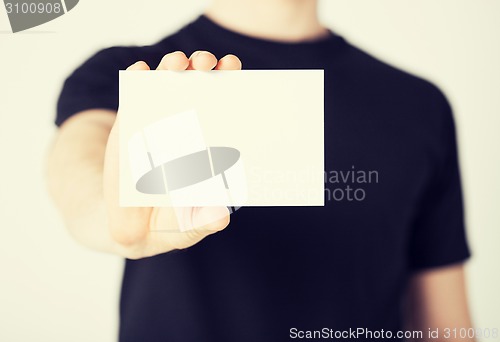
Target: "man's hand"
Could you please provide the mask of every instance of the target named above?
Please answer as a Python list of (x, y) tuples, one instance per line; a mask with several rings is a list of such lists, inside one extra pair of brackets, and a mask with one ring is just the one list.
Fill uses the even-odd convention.
[[(92, 110), (73, 115), (61, 128), (49, 161), (49, 186), (55, 200), (59, 206), (73, 235), (84, 244), (129, 258), (135, 259), (164, 253), (172, 250), (190, 247), (209, 235), (222, 230), (229, 224), (229, 211), (224, 207), (182, 208), (127, 208), (119, 206), (118, 147), (118, 130), (119, 112), (116, 118), (110, 111)], [(220, 70), (241, 70), (241, 62), (235, 55), (227, 55), (219, 60), (211, 53), (204, 51), (197, 51), (188, 59), (183, 52), (177, 51), (164, 56), (156, 70), (170, 70), (174, 71), (191, 70), (208, 71), (213, 69)], [(139, 72), (151, 69), (145, 62), (139, 61), (126, 69)], [(180, 231), (179, 224), (192, 228), (186, 231)]]

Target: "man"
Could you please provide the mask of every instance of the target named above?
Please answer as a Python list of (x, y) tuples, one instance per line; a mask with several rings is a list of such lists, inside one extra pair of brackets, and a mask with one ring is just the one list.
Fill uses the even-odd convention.
[[(411, 338), (429, 341), (428, 331), (438, 329), (441, 339), (460, 340), (446, 329), (470, 327), (464, 283), (463, 262), (470, 256), (464, 232), (462, 201), (453, 119), (449, 105), (439, 90), (431, 84), (380, 62), (322, 26), (318, 21), (316, 0), (214, 0), (202, 17), (155, 45), (143, 47), (116, 47), (99, 52), (80, 67), (66, 81), (59, 101), (56, 123), (60, 128), (49, 162), (49, 181), (51, 193), (65, 218), (70, 231), (78, 241), (94, 249), (114, 253), (127, 258), (123, 282), (120, 312), (120, 341), (285, 341), (307, 335), (318, 337), (317, 332), (324, 328), (339, 332), (364, 329), (358, 340), (373, 340), (369, 332), (391, 331), (393, 339)], [(366, 195), (362, 200), (328, 198), (325, 207), (291, 208), (243, 208), (230, 217), (222, 208), (193, 208), (194, 229), (183, 233), (160, 233), (155, 230), (176, 227), (175, 215), (170, 208), (119, 208), (118, 203), (117, 138), (118, 70), (127, 68), (139, 72), (153, 68), (161, 70), (240, 70), (242, 61), (244, 69), (325, 69), (325, 173), (354, 170), (376, 170), (377, 182), (358, 184), (326, 178), (326, 193), (331, 194), (339, 188), (361, 186)], [(400, 335), (405, 328), (417, 331), (417, 335)]]

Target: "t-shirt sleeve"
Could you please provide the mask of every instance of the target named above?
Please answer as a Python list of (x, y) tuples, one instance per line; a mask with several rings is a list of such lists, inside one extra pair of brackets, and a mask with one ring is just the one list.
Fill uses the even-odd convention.
[(457, 150), (455, 127), (451, 108), (445, 97), (440, 93), (438, 104), (439, 110), (439, 133), (436, 141), (437, 159), (434, 170), (422, 197), (418, 210), (410, 241), (409, 256), (409, 268), (414, 271), (422, 269), (444, 266), (465, 261), (471, 256), (466, 236), (462, 192)]
[(129, 49), (124, 47), (115, 47), (106, 49), (100, 51), (87, 60), (70, 75), (65, 81), (57, 103), (57, 113), (55, 122), (58, 127), (66, 120), (73, 115), (84, 110), (95, 109), (101, 109), (118, 110), (118, 71), (126, 68), (135, 61), (133, 55), (129, 53)]

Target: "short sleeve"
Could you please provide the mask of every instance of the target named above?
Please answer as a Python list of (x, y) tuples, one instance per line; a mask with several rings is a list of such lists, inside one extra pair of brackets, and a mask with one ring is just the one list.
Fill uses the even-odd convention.
[(436, 147), (438, 158), (434, 166), (434, 171), (420, 202), (410, 241), (409, 256), (409, 266), (411, 270), (417, 270), (448, 265), (465, 261), (470, 257), (470, 251), (467, 243), (461, 183), (458, 158), (455, 128), (452, 111), (448, 102), (440, 93), (439, 106), (439, 134)]
[(87, 60), (70, 75), (65, 81), (57, 103), (57, 113), (55, 122), (58, 127), (66, 120), (73, 115), (84, 110), (95, 109), (103, 109), (118, 110), (118, 71), (125, 69), (134, 62), (135, 56), (131, 53), (130, 48), (122, 47), (114, 47), (106, 49), (100, 51)]

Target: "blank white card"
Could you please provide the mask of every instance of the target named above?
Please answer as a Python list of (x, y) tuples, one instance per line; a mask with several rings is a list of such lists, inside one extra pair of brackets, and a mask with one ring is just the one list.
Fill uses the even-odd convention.
[(324, 90), (322, 70), (295, 70), (245, 71), (179, 71), (120, 71), (119, 113), (120, 165), (120, 206), (173, 206), (178, 207), (201, 206), (324, 206)]

